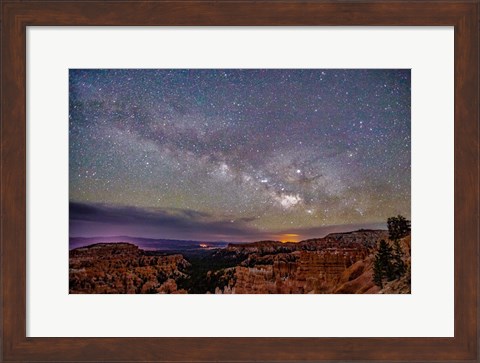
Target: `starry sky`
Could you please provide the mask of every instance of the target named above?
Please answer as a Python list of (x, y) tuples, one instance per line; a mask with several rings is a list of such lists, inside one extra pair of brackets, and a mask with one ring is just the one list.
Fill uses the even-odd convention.
[(69, 71), (69, 137), (70, 237), (114, 236), (125, 235), (137, 237), (180, 239), (203, 241), (252, 241), (266, 239), (297, 241), (322, 236), (331, 232), (355, 230), (361, 228), (385, 228), (387, 217), (401, 214), (410, 219), (411, 190), (411, 87), (410, 70), (400, 69), (73, 69)]

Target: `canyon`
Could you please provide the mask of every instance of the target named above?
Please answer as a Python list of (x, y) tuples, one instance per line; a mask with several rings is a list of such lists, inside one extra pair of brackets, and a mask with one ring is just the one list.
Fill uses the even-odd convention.
[(128, 294), (141, 293), (186, 293), (186, 291), (177, 289), (176, 279), (185, 275), (182, 271), (188, 267), (189, 263), (181, 255), (149, 256), (135, 245), (127, 243), (100, 243), (70, 251), (70, 258), (69, 287), (70, 293), (124, 293)]
[(205, 250), (193, 254), (187, 251), (145, 251), (130, 243), (101, 243), (70, 250), (70, 293), (204, 293), (227, 294), (319, 294), (410, 293), (410, 235), (400, 240), (403, 257), (408, 273), (400, 279), (386, 282), (381, 289), (373, 282), (373, 266), (376, 247), (381, 240), (388, 240), (388, 230), (359, 230), (346, 233), (334, 233), (322, 238), (310, 239), (295, 243), (284, 243), (276, 241), (262, 241), (251, 243), (229, 244), (225, 247)]

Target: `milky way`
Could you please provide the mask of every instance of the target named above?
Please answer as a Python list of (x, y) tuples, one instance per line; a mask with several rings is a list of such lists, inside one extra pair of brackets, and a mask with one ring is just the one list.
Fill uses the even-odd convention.
[(387, 217), (400, 214), (410, 218), (411, 143), (410, 138), (410, 70), (228, 70), (70, 70), (69, 78), (70, 112), (70, 236), (103, 236), (128, 235), (144, 237), (208, 240), (247, 241), (262, 239), (302, 239), (321, 236), (330, 231), (384, 227)]

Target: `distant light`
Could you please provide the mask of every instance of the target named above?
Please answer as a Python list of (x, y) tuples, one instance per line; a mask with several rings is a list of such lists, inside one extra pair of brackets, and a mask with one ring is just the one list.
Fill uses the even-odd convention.
[(285, 234), (281, 235), (280, 240), (282, 243), (289, 242), (298, 242), (300, 236), (297, 234), (289, 233), (291, 234)]

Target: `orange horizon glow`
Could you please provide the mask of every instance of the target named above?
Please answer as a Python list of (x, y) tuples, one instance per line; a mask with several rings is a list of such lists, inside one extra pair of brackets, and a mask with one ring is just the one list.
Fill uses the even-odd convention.
[(300, 236), (299, 234), (295, 234), (291, 233), (292, 234), (284, 234), (279, 237), (281, 238), (279, 238), (282, 243), (293, 242), (299, 242), (300, 240)]

